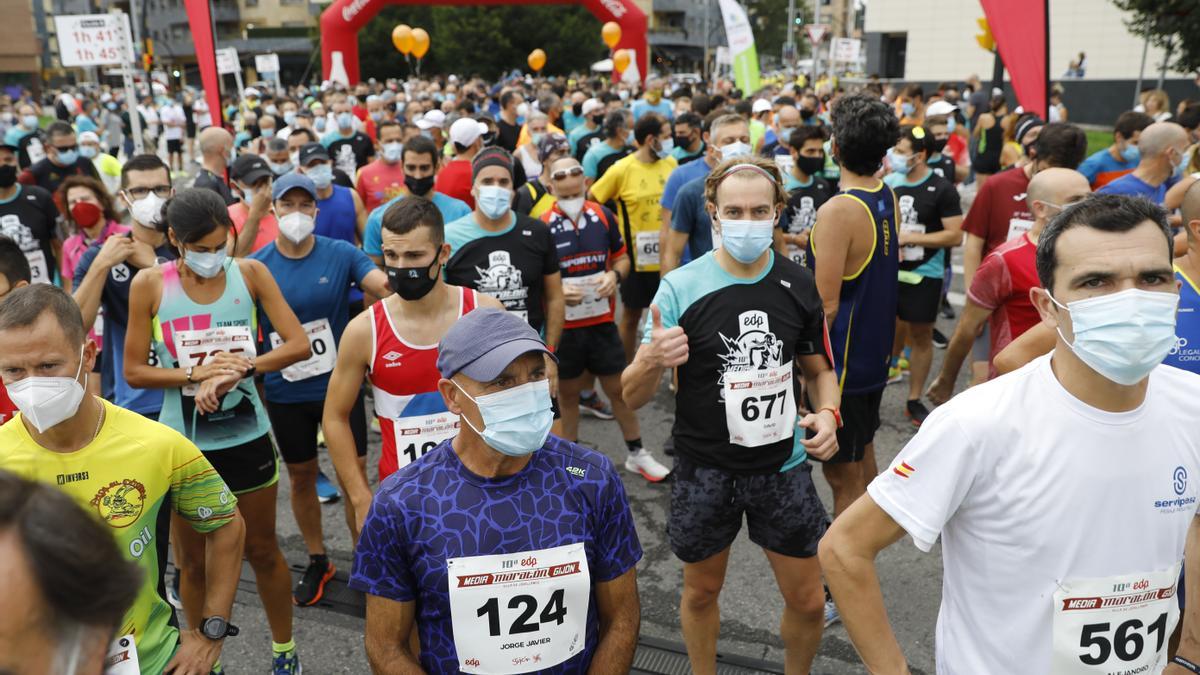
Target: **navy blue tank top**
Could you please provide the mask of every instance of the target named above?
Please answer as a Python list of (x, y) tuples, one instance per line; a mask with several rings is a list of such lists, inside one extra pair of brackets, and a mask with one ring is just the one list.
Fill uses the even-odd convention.
[[(829, 331), (835, 369), (843, 394), (862, 394), (880, 390), (886, 386), (895, 328), (898, 290), (899, 253), (895, 215), (897, 211), (895, 196), (890, 187), (881, 182), (872, 190), (853, 188), (838, 193), (831, 199), (852, 199), (866, 210), (872, 222), (874, 242), (871, 250), (862, 266), (851, 274), (843, 276), (838, 311)], [(810, 236), (807, 264), (813, 270), (820, 261), (819, 252), (815, 250)], [(830, 263), (842, 265), (842, 260)]]

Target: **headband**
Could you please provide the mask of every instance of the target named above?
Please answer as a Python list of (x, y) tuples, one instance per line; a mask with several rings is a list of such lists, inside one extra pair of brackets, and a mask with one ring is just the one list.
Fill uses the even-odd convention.
[(744, 163), (732, 166), (721, 176), (717, 182), (718, 187), (723, 181), (731, 175), (743, 171), (752, 171), (766, 178), (774, 184), (776, 179), (768, 172), (759, 166), (752, 164)]

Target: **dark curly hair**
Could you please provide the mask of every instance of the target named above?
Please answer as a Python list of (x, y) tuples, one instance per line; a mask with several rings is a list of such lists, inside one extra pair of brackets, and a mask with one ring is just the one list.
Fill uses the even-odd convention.
[(900, 126), (894, 112), (883, 102), (868, 95), (859, 93), (845, 96), (837, 101), (831, 112), (834, 142), (836, 146), (836, 157), (840, 165), (852, 173), (864, 176), (873, 175), (882, 165), (882, 161), (888, 150), (895, 145), (900, 136)]
[(63, 216), (64, 222), (69, 225), (72, 232), (78, 232), (81, 228), (75, 223), (68, 204), (67, 195), (72, 188), (81, 187), (89, 189), (100, 203), (103, 218), (105, 222), (118, 220), (112, 198), (103, 184), (90, 176), (74, 175), (66, 177), (55, 194), (55, 202)]

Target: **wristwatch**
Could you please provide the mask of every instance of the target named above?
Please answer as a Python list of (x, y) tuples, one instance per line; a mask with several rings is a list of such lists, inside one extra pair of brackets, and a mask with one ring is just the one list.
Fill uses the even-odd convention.
[(221, 640), (227, 636), (234, 637), (238, 635), (240, 631), (238, 627), (230, 623), (224, 618), (217, 616), (203, 618), (200, 628), (201, 633), (207, 638), (211, 640)]
[(185, 371), (186, 378), (189, 383), (194, 383), (193, 376), (194, 366), (188, 366)]

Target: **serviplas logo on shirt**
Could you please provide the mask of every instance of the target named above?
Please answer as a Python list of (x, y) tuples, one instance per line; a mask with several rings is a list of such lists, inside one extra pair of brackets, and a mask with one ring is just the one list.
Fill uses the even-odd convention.
[(724, 400), (724, 381), (726, 373), (773, 368), (782, 365), (783, 343), (770, 331), (767, 313), (759, 310), (749, 310), (738, 315), (738, 326), (739, 334), (733, 339), (720, 332), (719, 334), (727, 352), (721, 356), (723, 363), (719, 378), (719, 400)]
[(1176, 466), (1170, 474), (1170, 483), (1173, 494), (1170, 498), (1154, 501), (1154, 507), (1161, 513), (1168, 514), (1177, 513), (1183, 511), (1194, 512), (1197, 499), (1195, 495), (1188, 495), (1188, 470), (1183, 466)]
[(146, 497), (146, 488), (139, 482), (132, 479), (125, 479), (118, 481), (113, 481), (99, 490), (90, 502), (101, 519), (112, 527), (121, 528), (127, 527), (137, 521), (143, 511)]

